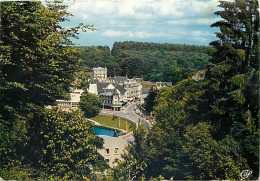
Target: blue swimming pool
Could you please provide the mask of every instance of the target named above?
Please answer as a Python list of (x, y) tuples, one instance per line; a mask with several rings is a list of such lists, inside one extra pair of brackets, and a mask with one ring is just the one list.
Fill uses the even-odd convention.
[[(96, 133), (98, 135), (104, 135), (113, 137), (114, 133), (114, 131), (112, 130), (107, 129), (103, 128), (94, 127), (93, 129), (94, 133)], [(118, 131), (117, 133), (116, 131), (117, 135), (119, 135)]]

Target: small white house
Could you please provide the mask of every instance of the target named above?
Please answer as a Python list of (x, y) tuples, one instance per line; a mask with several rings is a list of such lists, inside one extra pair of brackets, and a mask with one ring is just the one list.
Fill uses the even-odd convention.
[(88, 90), (88, 92), (93, 94), (98, 95), (98, 93), (97, 84), (90, 84)]

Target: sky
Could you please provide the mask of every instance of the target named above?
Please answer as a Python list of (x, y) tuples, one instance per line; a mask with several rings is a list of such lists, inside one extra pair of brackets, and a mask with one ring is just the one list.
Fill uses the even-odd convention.
[(85, 24), (91, 25), (100, 30), (96, 31), (80, 32), (79, 39), (72, 39), (77, 45), (90, 46), (108, 46), (112, 48), (114, 42), (131, 41), (145, 42), (164, 43), (186, 44), (195, 45), (208, 45), (211, 41), (216, 40), (215, 32), (219, 32), (219, 28), (211, 28), (210, 25), (221, 19), (213, 13), (218, 10), (218, 0), (63, 0), (64, 4), (68, 5), (67, 11), (75, 15), (69, 19), (71, 20), (62, 24), (65, 28), (76, 26), (81, 22)]

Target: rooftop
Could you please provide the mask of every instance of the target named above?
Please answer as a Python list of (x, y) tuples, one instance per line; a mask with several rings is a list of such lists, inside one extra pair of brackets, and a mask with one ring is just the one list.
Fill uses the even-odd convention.
[(105, 93), (100, 93), (99, 96), (103, 96), (102, 95), (106, 96), (110, 96), (114, 95), (110, 92), (103, 92)]
[(111, 93), (113, 93), (113, 89), (107, 89), (105, 88), (107, 87), (111, 84), (112, 85), (119, 91), (122, 96), (123, 93), (124, 95), (127, 90), (122, 86), (117, 83), (102, 82), (98, 82), (96, 83), (98, 92), (102, 92), (100, 91), (104, 90), (104, 92), (109, 92), (111, 90)]
[(112, 78), (109, 78), (116, 83), (124, 83), (122, 82), (127, 81), (128, 77), (126, 76), (116, 76)]
[(100, 67), (96, 67), (98, 68), (93, 68), (93, 70), (104, 70), (108, 68), (104, 67), (106, 68)]

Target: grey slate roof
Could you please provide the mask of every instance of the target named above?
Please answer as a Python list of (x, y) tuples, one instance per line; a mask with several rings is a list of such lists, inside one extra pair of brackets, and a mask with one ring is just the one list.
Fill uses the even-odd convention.
[(110, 96), (114, 95), (110, 92), (105, 92), (107, 93), (100, 93), (99, 96), (103, 96), (102, 95), (106, 96)]
[(128, 79), (128, 77), (126, 76), (116, 76), (110, 79), (112, 80), (116, 83), (122, 83)]
[(113, 91), (113, 95), (119, 95), (117, 91), (116, 90), (115, 88)]
[(104, 89), (110, 84), (111, 84), (119, 91), (121, 95), (125, 94), (125, 93), (127, 90), (122, 86), (117, 83), (102, 82), (98, 82), (96, 83), (97, 85), (97, 89), (99, 93), (102, 92), (109, 92), (113, 93), (113, 89)]
[(112, 94), (114, 90), (115, 89), (103, 89), (103, 92), (110, 93)]
[(98, 92), (99, 92), (110, 84), (109, 82), (97, 82), (96, 85), (97, 83), (97, 88)]
[(121, 95), (124, 94), (126, 93), (124, 92), (128, 91), (122, 86), (117, 83), (112, 83), (113, 86), (118, 90), (119, 90)]
[(107, 68), (105, 67), (106, 68), (101, 67), (95, 67), (97, 68), (93, 68), (93, 70), (102, 70)]

